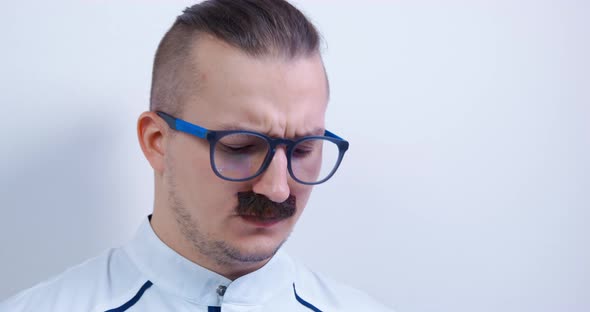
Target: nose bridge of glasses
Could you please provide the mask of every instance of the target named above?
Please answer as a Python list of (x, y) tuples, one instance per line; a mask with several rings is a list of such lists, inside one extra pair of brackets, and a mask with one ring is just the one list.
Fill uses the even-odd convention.
[(282, 145), (286, 146), (285, 147), (285, 149), (286, 153), (289, 149), (294, 143), (294, 141), (289, 139), (281, 138), (269, 138), (270, 147), (271, 153), (275, 153), (276, 152), (276, 148)]

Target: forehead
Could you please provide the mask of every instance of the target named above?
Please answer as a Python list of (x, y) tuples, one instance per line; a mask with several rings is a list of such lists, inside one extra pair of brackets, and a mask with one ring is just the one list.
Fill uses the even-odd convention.
[(232, 129), (240, 128), (262, 132), (277, 136), (289, 137), (307, 134), (324, 128), (324, 119), (328, 98), (328, 87), (321, 56), (316, 54), (289, 59), (278, 56), (253, 57), (236, 48), (209, 36), (205, 36), (199, 39), (189, 58), (193, 69), (189, 74), (183, 113), (184, 118), (214, 130)]

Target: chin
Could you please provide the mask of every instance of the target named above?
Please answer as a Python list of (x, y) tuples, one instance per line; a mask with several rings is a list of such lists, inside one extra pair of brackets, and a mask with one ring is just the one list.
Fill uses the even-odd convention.
[(233, 248), (228, 248), (225, 250), (228, 257), (238, 262), (246, 263), (261, 262), (269, 260), (281, 247), (286, 240), (286, 237), (246, 237), (248, 238), (243, 238), (238, 241), (233, 243)]

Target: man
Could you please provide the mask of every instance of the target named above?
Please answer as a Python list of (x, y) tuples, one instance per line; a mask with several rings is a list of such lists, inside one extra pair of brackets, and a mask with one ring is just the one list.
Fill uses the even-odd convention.
[(329, 96), (327, 79), (319, 50), (319, 37), (317, 31), (301, 12), (283, 0), (210, 0), (186, 9), (161, 41), (155, 56), (150, 109), (138, 118), (138, 137), (143, 153), (154, 170), (155, 184), (154, 212), (146, 220), (130, 243), (69, 270), (56, 278), (16, 295), (0, 306), (0, 311), (332, 311), (388, 311), (360, 292), (333, 282), (310, 271), (287, 256), (280, 249), (303, 211), (314, 185), (327, 181), (337, 170), (349, 143), (324, 128), (324, 117)]

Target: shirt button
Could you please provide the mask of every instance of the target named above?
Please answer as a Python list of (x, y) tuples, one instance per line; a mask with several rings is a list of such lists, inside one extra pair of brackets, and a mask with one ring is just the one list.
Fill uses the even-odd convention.
[(220, 296), (224, 296), (225, 293), (227, 288), (226, 286), (220, 285), (216, 290), (217, 294)]

